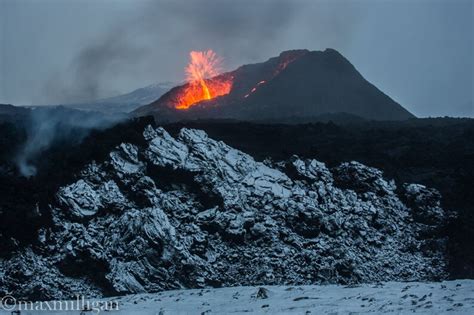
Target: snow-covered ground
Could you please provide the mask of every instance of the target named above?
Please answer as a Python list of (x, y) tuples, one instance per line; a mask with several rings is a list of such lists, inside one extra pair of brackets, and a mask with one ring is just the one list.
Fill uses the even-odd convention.
[[(215, 289), (202, 289), (169, 291), (153, 294), (142, 294), (111, 298), (106, 301), (115, 301), (119, 310), (103, 312), (109, 314), (208, 314), (352, 314), (371, 313), (378, 314), (383, 313), (406, 314), (410, 313), (441, 314), (474, 314), (474, 280), (456, 280), (452, 281), (421, 283), (417, 282), (391, 282), (353, 286), (325, 285), (303, 286), (273, 286), (251, 287), (234, 287)], [(53, 312), (58, 315), (81, 313), (79, 312)], [(21, 312), (21, 314), (45, 314), (45, 312)], [(98, 313), (90, 309), (82, 314), (89, 314)]]

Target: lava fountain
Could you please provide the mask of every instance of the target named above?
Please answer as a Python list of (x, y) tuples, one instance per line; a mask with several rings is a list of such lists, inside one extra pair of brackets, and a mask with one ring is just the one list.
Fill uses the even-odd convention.
[(232, 87), (232, 78), (228, 76), (219, 76), (221, 69), (221, 59), (211, 50), (205, 51), (190, 51), (190, 61), (186, 68), (185, 68), (187, 83), (178, 97), (178, 101), (175, 105), (175, 108), (184, 110), (189, 108), (201, 101), (205, 100), (209, 100), (229, 93)]

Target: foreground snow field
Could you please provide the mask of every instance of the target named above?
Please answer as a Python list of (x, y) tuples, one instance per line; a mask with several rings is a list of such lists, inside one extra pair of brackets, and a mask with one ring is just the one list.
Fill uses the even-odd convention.
[[(102, 301), (116, 301), (119, 311), (101, 312), (109, 314), (244, 314), (352, 314), (371, 313), (378, 314), (383, 313), (406, 314), (410, 313), (441, 314), (474, 314), (474, 280), (456, 280), (452, 281), (422, 283), (418, 282), (391, 282), (353, 286), (328, 285), (308, 286), (274, 286), (252, 287), (234, 287), (215, 289), (199, 289), (166, 291), (154, 294), (142, 294), (111, 298)], [(45, 312), (21, 312), (21, 314), (45, 314)], [(54, 312), (54, 314), (75, 314), (80, 312)], [(86, 314), (98, 313), (91, 310), (81, 313)]]

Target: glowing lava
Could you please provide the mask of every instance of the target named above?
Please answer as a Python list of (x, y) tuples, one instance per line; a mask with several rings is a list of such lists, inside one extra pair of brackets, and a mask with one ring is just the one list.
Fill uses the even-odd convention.
[(267, 81), (263, 80), (259, 82), (258, 82), (256, 86), (252, 88), (250, 92), (243, 97), (246, 98), (252, 93), (256, 91), (258, 86), (262, 84), (265, 84), (266, 82)]
[(190, 61), (188, 65), (185, 69), (186, 73), (187, 83), (178, 97), (178, 101), (175, 105), (175, 109), (187, 109), (199, 102), (205, 100), (209, 100), (218, 96), (224, 95), (229, 93), (232, 87), (232, 78), (223, 76), (218, 76), (221, 70), (221, 59), (211, 50), (201, 52), (199, 51), (190, 51)]
[[(279, 74), (284, 70), (285, 70), (288, 65), (303, 55), (307, 53), (307, 51), (301, 51), (291, 54), (286, 54), (285, 58), (280, 62), (274, 70), (272, 75), (271, 76), (271, 77), (267, 79), (270, 80), (277, 76)], [(248, 98), (251, 94), (255, 92), (260, 85), (268, 83), (267, 82), (267, 80), (263, 80), (259, 82), (248, 92), (248, 93), (244, 95), (244, 98)]]

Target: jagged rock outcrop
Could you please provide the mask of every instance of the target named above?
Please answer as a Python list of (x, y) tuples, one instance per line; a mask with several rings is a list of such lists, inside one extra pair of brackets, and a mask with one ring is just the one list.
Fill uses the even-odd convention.
[(428, 238), (424, 232), (426, 225), (443, 225), (443, 210), (439, 207), (439, 193), (419, 185), (405, 185), (402, 196), (397, 195), (395, 182), (384, 179), (381, 171), (355, 162), (345, 163), (333, 169), (315, 160), (302, 160), (296, 157), (285, 163), (261, 163), (246, 154), (210, 138), (201, 130), (182, 129), (177, 138), (173, 138), (162, 128), (153, 129), (150, 125), (143, 133), (147, 145), (125, 143), (117, 147), (103, 163), (92, 162), (78, 175), (77, 181), (58, 190), (55, 201), (50, 204), (53, 226), (42, 228), (37, 244), (0, 262), (0, 290), (13, 292), (14, 296), (41, 299), (62, 298), (76, 294), (97, 295), (121, 294), (193, 287), (275, 284), (351, 283), (396, 280), (432, 280), (446, 277), (444, 237)]
[(427, 225), (440, 226), (446, 219), (445, 213), (441, 207), (441, 194), (435, 189), (431, 189), (419, 184), (406, 184), (404, 185), (406, 201), (413, 211), (412, 216), (416, 221)]

